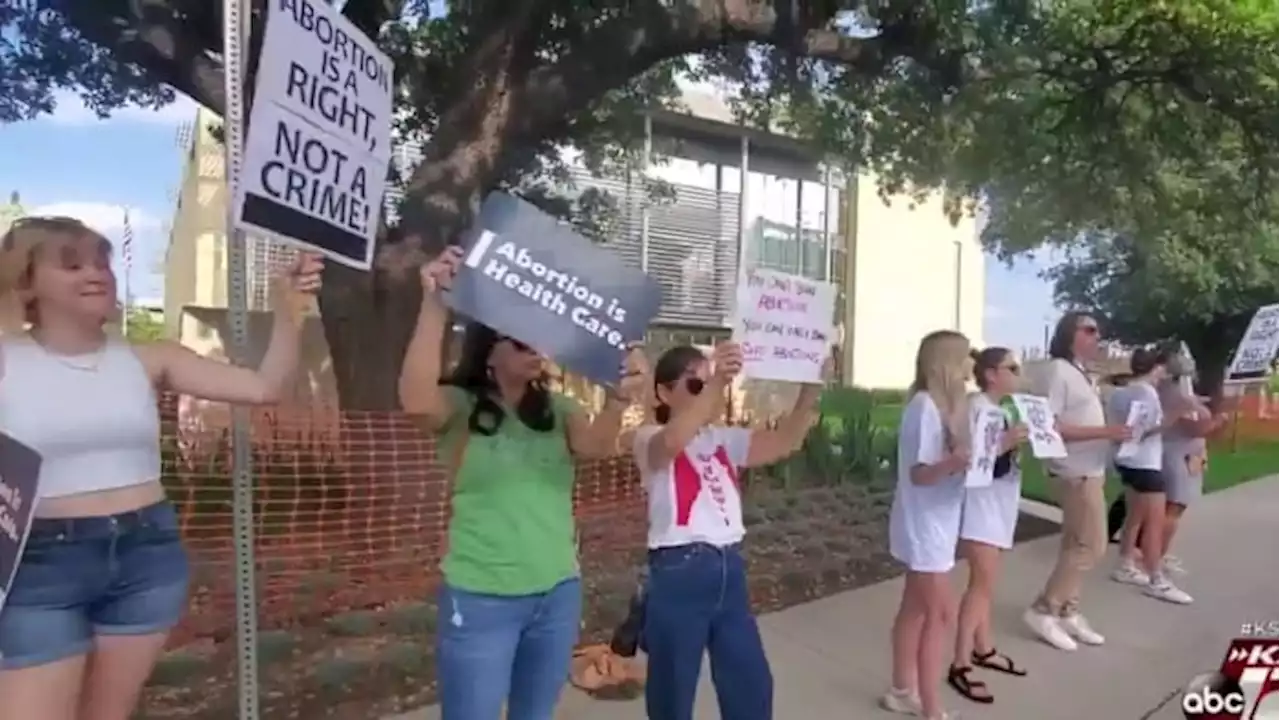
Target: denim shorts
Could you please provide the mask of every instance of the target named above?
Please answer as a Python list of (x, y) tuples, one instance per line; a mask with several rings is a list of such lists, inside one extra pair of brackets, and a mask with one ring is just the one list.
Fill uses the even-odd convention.
[(46, 664), (88, 652), (97, 635), (146, 635), (167, 631), (179, 621), (186, 605), (189, 576), (188, 560), (180, 539), (176, 513), (171, 503), (163, 502), (134, 511), (109, 516), (35, 519), (12, 587), (0, 615), (0, 670), (10, 670)]

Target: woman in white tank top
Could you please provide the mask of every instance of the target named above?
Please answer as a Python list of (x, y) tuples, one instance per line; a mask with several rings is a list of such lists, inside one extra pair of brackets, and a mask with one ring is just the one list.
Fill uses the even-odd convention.
[(0, 431), (42, 454), (36, 515), (16, 576), (0, 615), (0, 697), (4, 717), (40, 720), (127, 720), (173, 626), (185, 608), (189, 572), (175, 514), (160, 482), (159, 427), (155, 393), (158, 388), (210, 400), (244, 404), (272, 403), (281, 395), (296, 365), (302, 315), (308, 296), (319, 287), (320, 260), (305, 256), (275, 294), (278, 306), (270, 345), (258, 371), (206, 359), (173, 342), (135, 345), (108, 336), (104, 325), (117, 311), (116, 281), (110, 267), (110, 243), (99, 234), (72, 218), (29, 217), (16, 220), (0, 244)]

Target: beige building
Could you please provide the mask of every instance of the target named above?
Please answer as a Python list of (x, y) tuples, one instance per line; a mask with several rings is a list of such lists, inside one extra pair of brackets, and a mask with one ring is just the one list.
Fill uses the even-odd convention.
[[(221, 124), (219, 116), (201, 108), (191, 128), (164, 263), (164, 289), (163, 312), (167, 335), (202, 354), (223, 358), (231, 343), (227, 314), (228, 303), (226, 234), (227, 190), (224, 149), (211, 132)], [(265, 350), (270, 328), (268, 292), (271, 277), (283, 265), (293, 260), (293, 253), (280, 244), (252, 238), (247, 243), (247, 288), (250, 338), (249, 361), (256, 362)], [(304, 373), (299, 377), (298, 400), (313, 397), (334, 398), (332, 374), (329, 369), (328, 350), (318, 318), (310, 318), (304, 333)]]
[[(599, 178), (579, 167), (572, 178), (578, 190), (594, 187), (611, 192), (619, 201), (622, 216), (605, 245), (655, 278), (664, 287), (664, 302), (649, 335), (652, 349), (683, 342), (706, 344), (727, 336), (739, 264), (781, 270), (835, 283), (840, 290), (836, 321), (843, 338), (839, 353), (839, 376), (844, 383), (876, 388), (901, 388), (910, 383), (918, 340), (930, 330), (958, 329), (980, 344), (983, 332), (984, 262), (974, 218), (951, 224), (937, 198), (919, 204), (897, 199), (886, 205), (878, 196), (873, 178), (828, 167), (792, 139), (735, 125), (726, 106), (713, 96), (691, 92), (686, 95), (687, 112), (656, 112), (648, 122), (654, 157), (645, 176), (669, 183), (675, 198), (658, 203), (647, 201), (641, 176)], [(214, 354), (223, 344), (226, 304), (225, 185), (222, 150), (208, 131), (217, 118), (202, 113), (193, 132), (165, 265), (165, 318), (183, 344)], [(249, 252), (250, 308), (265, 311), (266, 276), (285, 254), (270, 243), (255, 242)], [(319, 322), (308, 331), (309, 392), (327, 393), (332, 384)], [(253, 323), (265, 342), (265, 317)], [(412, 163), (412, 148), (397, 155)]]

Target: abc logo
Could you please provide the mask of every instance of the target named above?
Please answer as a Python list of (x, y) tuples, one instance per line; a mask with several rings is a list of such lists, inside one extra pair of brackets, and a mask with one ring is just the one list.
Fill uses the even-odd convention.
[(1181, 704), (1185, 717), (1189, 720), (1200, 720), (1223, 717), (1240, 718), (1245, 711), (1245, 699), (1236, 683), (1218, 672), (1210, 672), (1198, 676), (1189, 683), (1184, 693)]

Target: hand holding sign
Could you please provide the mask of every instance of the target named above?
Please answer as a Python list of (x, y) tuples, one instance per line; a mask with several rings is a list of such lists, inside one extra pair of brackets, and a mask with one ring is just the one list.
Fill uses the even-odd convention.
[(1007, 452), (1017, 447), (1027, 440), (1030, 434), (1027, 425), (1020, 423), (1006, 429), (1001, 443), (1003, 451)]
[(288, 270), (275, 278), (273, 290), (273, 303), (276, 309), (288, 313), (290, 318), (300, 318), (308, 311), (322, 284), (321, 276), (324, 265), (323, 256), (312, 252), (302, 252)]
[(714, 377), (727, 385), (741, 372), (743, 364), (743, 356), (741, 346), (733, 342), (725, 342), (717, 345), (713, 352), (712, 358)]
[(463, 248), (456, 246), (449, 246), (435, 258), (422, 265), (419, 270), (421, 285), (425, 296), (435, 297), (438, 292), (442, 290), (447, 291), (451, 288), (453, 279), (461, 265), (464, 253)]
[(644, 354), (642, 347), (638, 344), (632, 344), (621, 367), (621, 378), (615, 387), (610, 389), (609, 394), (614, 399), (628, 403), (634, 402), (641, 397), (648, 385), (651, 375), (647, 359)]

